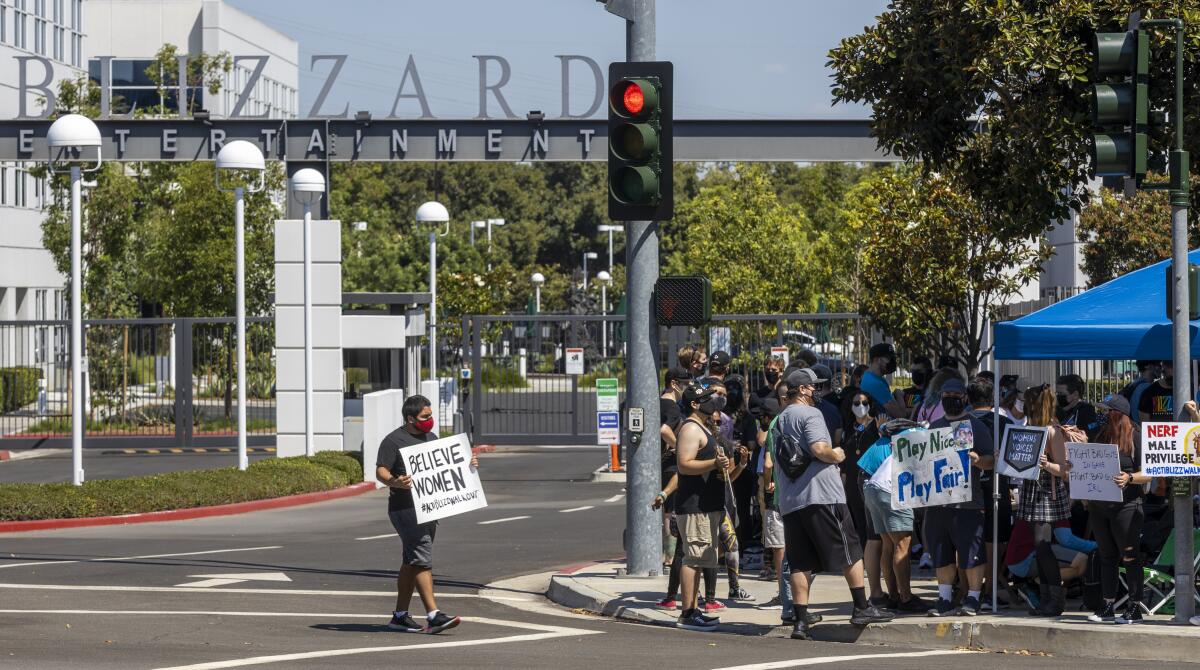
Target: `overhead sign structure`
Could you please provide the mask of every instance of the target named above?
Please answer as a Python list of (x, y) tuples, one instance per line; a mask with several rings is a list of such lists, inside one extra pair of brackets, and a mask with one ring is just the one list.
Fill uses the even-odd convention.
[(472, 453), (468, 438), (463, 434), (402, 448), (400, 452), (407, 473), (412, 479), (411, 489), (416, 511), (417, 523), (424, 523), (487, 507), (487, 503), (477, 470), (470, 465)]

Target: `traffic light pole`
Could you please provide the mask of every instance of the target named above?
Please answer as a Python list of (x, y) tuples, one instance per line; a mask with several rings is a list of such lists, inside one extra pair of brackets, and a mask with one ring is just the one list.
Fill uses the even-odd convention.
[[(642, 410), (644, 433), (630, 433), (627, 419), (625, 441), (628, 446), (626, 512), (626, 569), (629, 576), (655, 576), (661, 573), (662, 560), (661, 514), (650, 507), (662, 486), (660, 469), (661, 451), (659, 428), (660, 424), (657, 352), (658, 339), (653, 304), (653, 290), (659, 274), (659, 238), (656, 221), (628, 221), (626, 225), (626, 252), (628, 312), (628, 342), (626, 408)], [(631, 62), (655, 61), (655, 0), (611, 0), (605, 8), (626, 20), (626, 61)]]
[[(1172, 118), (1175, 128), (1175, 150), (1171, 152), (1169, 193), (1172, 210), (1172, 236), (1173, 296), (1172, 313), (1173, 369), (1173, 395), (1176, 418), (1181, 420), (1183, 403), (1191, 398), (1189, 318), (1188, 250), (1187, 220), (1189, 204), (1189, 157), (1184, 148), (1184, 101), (1183, 94), (1184, 72), (1183, 66), (1184, 26), (1181, 19), (1142, 20), (1142, 28), (1166, 27), (1174, 29), (1175, 63), (1175, 96)], [(1193, 552), (1192, 478), (1181, 477), (1173, 480), (1173, 506), (1175, 542), (1175, 622), (1186, 623), (1195, 614)]]

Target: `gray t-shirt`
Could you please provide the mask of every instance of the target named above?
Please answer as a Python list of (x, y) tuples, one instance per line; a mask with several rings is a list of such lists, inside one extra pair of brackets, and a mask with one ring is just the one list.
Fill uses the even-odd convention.
[[(785, 514), (812, 505), (846, 503), (846, 498), (838, 466), (814, 458), (802, 476), (795, 480), (788, 479), (782, 468), (776, 467), (774, 472), (777, 486), (777, 497), (780, 513)], [(832, 444), (823, 414), (817, 408), (805, 405), (789, 405), (778, 417), (776, 425), (780, 433), (799, 439), (807, 450), (810, 445), (820, 442)]]

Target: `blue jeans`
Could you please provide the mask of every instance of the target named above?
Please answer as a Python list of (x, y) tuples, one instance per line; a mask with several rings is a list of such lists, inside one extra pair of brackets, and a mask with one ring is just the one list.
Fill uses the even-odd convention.
[(785, 557), (779, 572), (779, 599), (782, 606), (781, 618), (791, 618), (794, 614), (794, 610), (792, 589), (790, 581), (790, 567)]

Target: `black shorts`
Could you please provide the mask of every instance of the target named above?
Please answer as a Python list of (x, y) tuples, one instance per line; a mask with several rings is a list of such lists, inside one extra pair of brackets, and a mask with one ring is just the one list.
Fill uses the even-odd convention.
[(855, 531), (852, 517), (848, 505), (839, 503), (810, 505), (783, 515), (785, 553), (791, 572), (839, 572), (856, 563), (862, 559), (862, 547)]
[(432, 558), (433, 544), (438, 522), (434, 521), (423, 524), (416, 523), (416, 512), (414, 508), (389, 511), (389, 518), (402, 543), (402, 561), (404, 565), (432, 569)]
[(924, 529), (929, 552), (935, 569), (955, 564), (964, 569), (973, 568), (986, 563), (985, 540), (985, 515), (983, 509), (964, 509), (940, 506), (928, 508), (926, 512)]
[[(1008, 491), (1002, 489), (1001, 493), (1003, 497), (999, 506), (999, 515), (998, 542), (1007, 543), (1011, 538), (1013, 526), (1011, 503), (1007, 501)], [(993, 542), (993, 521), (995, 517), (992, 510), (992, 502), (989, 498), (985, 503), (985, 541), (989, 543)]]

